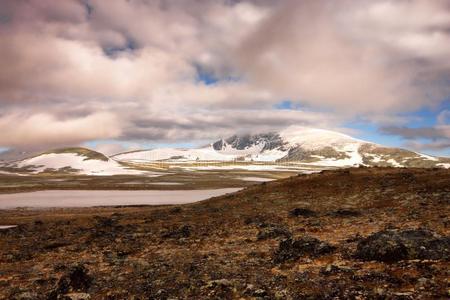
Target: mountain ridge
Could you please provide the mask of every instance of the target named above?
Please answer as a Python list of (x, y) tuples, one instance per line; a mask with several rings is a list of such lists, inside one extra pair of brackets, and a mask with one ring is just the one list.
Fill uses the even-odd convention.
[(234, 135), (227, 138), (222, 138), (204, 147), (191, 149), (173, 148), (154, 149), (137, 151), (130, 153), (121, 153), (111, 156), (119, 161), (136, 162), (153, 161), (177, 163), (175, 162), (204, 161), (242, 161), (251, 162), (286, 163), (293, 162), (323, 166), (336, 167), (355, 166), (359, 165), (372, 166), (415, 167), (450, 167), (450, 159), (431, 156), (404, 149), (383, 146), (378, 144), (354, 138), (345, 134), (322, 129), (308, 128), (297, 126), (292, 126), (279, 132), (274, 132), (254, 134)]
[(286, 164), (300, 168), (334, 168), (358, 166), (381, 167), (433, 167), (450, 168), (450, 158), (438, 157), (431, 156), (409, 150), (384, 146), (358, 139), (342, 133), (321, 129), (292, 126), (278, 132), (236, 135), (219, 139), (206, 146), (199, 148), (159, 148), (147, 150), (139, 150), (120, 153), (108, 157), (100, 152), (80, 147), (63, 148), (47, 151), (35, 156), (2, 165), (10, 170), (17, 170), (22, 169), (30, 173), (54, 172), (58, 171), (94, 175), (136, 174), (142, 174), (141, 165), (155, 163), (180, 164), (218, 162), (237, 163), (242, 163), (244, 169), (253, 164)]

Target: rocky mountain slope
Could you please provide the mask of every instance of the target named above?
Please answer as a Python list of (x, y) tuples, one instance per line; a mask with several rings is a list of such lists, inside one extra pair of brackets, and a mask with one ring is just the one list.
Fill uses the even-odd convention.
[(138, 151), (120, 154), (114, 156), (118, 161), (135, 162), (163, 161), (170, 162), (219, 161), (266, 162), (273, 163), (285, 163), (294, 162), (306, 165), (328, 167), (338, 167), (362, 165), (369, 166), (418, 167), (450, 167), (450, 159), (434, 157), (398, 148), (391, 148), (356, 139), (341, 133), (324, 130), (293, 126), (277, 133), (267, 133), (263, 134), (234, 136), (219, 140), (205, 147), (197, 149), (176, 149), (172, 148)]
[(440, 169), (356, 168), (352, 169), (325, 171), (319, 174), (302, 175), (249, 187), (239, 192), (188, 205), (157, 207), (113, 207), (107, 208), (0, 211), (0, 225), (18, 224), (18, 227), (0, 230), (0, 299), (184, 299), (449, 299), (448, 276), (450, 253), (450, 170)]

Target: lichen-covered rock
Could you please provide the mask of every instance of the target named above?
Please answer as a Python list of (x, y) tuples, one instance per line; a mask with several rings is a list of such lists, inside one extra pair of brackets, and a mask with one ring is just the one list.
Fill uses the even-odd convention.
[(66, 294), (72, 292), (86, 292), (90, 287), (93, 281), (92, 277), (88, 274), (88, 270), (82, 265), (77, 265), (69, 269), (67, 273), (62, 276), (59, 281), (56, 290), (57, 294)]
[(423, 229), (411, 230), (386, 230), (375, 233), (366, 238), (359, 241), (354, 257), (364, 260), (373, 260), (385, 262), (394, 262), (407, 259), (432, 259), (437, 260), (441, 259), (448, 260), (450, 252), (450, 237), (442, 237), (431, 231)]
[(281, 241), (278, 248), (274, 254), (274, 263), (281, 263), (292, 260), (296, 260), (302, 256), (320, 256), (325, 254), (332, 253), (336, 248), (328, 243), (327, 243), (310, 236), (305, 236), (297, 240), (291, 239), (291, 238)]
[(292, 234), (289, 230), (281, 226), (273, 225), (269, 225), (260, 229), (257, 235), (257, 239), (260, 240), (272, 239), (282, 237), (286, 238), (290, 238)]

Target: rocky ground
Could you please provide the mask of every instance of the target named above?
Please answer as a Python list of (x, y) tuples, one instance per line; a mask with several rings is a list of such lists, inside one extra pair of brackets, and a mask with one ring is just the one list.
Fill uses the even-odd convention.
[(0, 224), (20, 224), (15, 228), (0, 230), (0, 299), (337, 299), (442, 299), (450, 297), (449, 283), (450, 267), (450, 171), (439, 169), (397, 169), (359, 168), (323, 172), (319, 174), (301, 175), (279, 181), (254, 185), (240, 192), (189, 205), (164, 207), (120, 207), (34, 211), (21, 210), (0, 212)]

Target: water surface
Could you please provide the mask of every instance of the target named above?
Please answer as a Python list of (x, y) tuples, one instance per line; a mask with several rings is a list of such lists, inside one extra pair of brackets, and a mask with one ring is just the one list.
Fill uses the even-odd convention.
[(53, 207), (81, 207), (104, 206), (129, 205), (155, 205), (191, 203), (222, 195), (240, 190), (242, 188), (224, 188), (222, 189), (198, 190), (138, 190), (130, 191), (108, 190), (97, 190), (93, 191), (81, 190), (60, 190), (42, 191), (11, 194), (0, 194), (0, 209), (11, 209), (19, 207), (44, 208)]
[(17, 227), (17, 225), (0, 225), (0, 230), (8, 229)]

